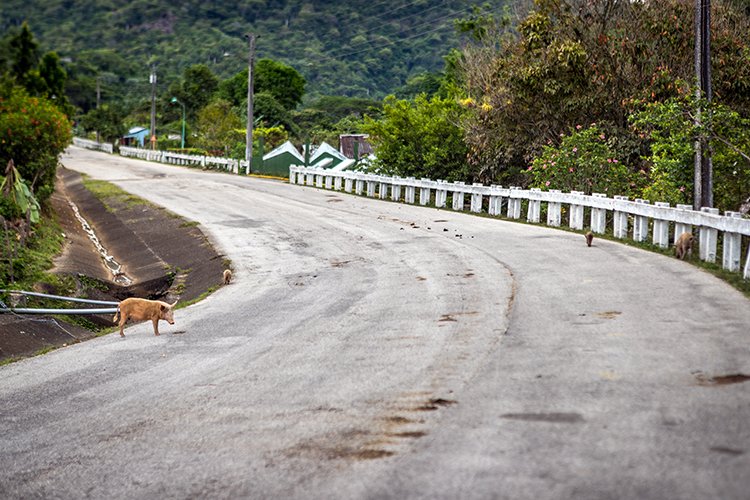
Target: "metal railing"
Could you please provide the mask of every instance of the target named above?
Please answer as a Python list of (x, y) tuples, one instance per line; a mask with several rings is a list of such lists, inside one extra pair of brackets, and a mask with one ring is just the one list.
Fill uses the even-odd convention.
[(19, 308), (6, 305), (0, 300), (0, 313), (35, 314), (85, 315), (86, 314), (113, 314), (117, 312), (119, 302), (77, 298), (54, 295), (28, 291), (0, 289), (0, 294), (7, 294), (11, 296), (29, 296), (63, 301), (96, 305), (110, 305), (116, 307), (104, 308), (90, 308), (86, 309), (82, 308)]

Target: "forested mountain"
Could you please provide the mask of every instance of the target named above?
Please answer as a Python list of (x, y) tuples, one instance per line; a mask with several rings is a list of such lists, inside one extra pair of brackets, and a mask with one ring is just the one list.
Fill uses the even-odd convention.
[[(149, 93), (149, 67), (155, 64), (160, 84), (167, 85), (192, 64), (206, 64), (219, 78), (228, 78), (247, 66), (248, 46), (244, 35), (250, 31), (258, 36), (256, 57), (277, 60), (293, 67), (307, 79), (306, 99), (326, 95), (380, 98), (406, 83), (409, 76), (442, 70), (444, 54), (460, 43), (454, 27), (454, 20), (469, 15), (474, 0), (399, 0), (391, 1), (345, 0), (242, 0), (238, 1), (162, 0), (3, 0), (0, 4), (0, 33), (8, 33), (27, 21), (43, 52), (56, 50), (70, 72), (96, 72), (105, 89), (119, 83), (119, 88), (128, 87), (130, 92)], [(499, 9), (503, 1), (495, 1)]]

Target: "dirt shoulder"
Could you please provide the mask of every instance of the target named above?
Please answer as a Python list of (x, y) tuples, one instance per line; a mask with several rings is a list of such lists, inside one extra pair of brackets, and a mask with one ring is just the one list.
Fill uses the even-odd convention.
[[(54, 273), (66, 275), (75, 281), (78, 297), (118, 301), (132, 296), (169, 301), (191, 302), (221, 285), (223, 271), (230, 264), (212, 246), (206, 237), (196, 225), (162, 208), (132, 197), (113, 194), (96, 196), (85, 187), (80, 174), (60, 166), (58, 171), (57, 188), (50, 202), (65, 234), (65, 249), (55, 260)], [(31, 355), (44, 349), (67, 345), (93, 337), (95, 328), (87, 329), (61, 319), (28, 315), (0, 314), (0, 360)], [(120, 271), (130, 283), (113, 274), (75, 212), (76, 207), (79, 214), (88, 224), (103, 248), (121, 265)], [(86, 316), (94, 326), (111, 326), (111, 316)], [(59, 291), (40, 286), (36, 291), (55, 294)], [(54, 307), (71, 307), (66, 303)]]

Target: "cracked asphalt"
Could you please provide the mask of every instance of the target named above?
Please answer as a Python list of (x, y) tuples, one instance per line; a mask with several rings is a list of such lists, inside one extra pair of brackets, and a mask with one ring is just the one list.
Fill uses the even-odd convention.
[(0, 368), (0, 497), (5, 498), (592, 498), (664, 499), (747, 498), (750, 483), (750, 301), (723, 282), (682, 261), (596, 238), (589, 249), (581, 235), (441, 210), (386, 202), (278, 182), (155, 164), (71, 148), (63, 159), (64, 166), (110, 182), (194, 221), (233, 263), (235, 281), (201, 302), (176, 312), (174, 326), (164, 325), (156, 338), (147, 322), (127, 328), (124, 340), (115, 333)]

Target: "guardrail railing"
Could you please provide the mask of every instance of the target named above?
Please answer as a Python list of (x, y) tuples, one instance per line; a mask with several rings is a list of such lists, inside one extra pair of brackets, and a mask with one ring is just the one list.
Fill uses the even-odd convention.
[(586, 210), (590, 218), (590, 228), (593, 233), (605, 234), (611, 220), (613, 237), (621, 239), (630, 238), (638, 242), (647, 242), (651, 233), (652, 243), (666, 249), (677, 240), (681, 234), (697, 229), (700, 260), (715, 263), (720, 240), (722, 268), (734, 272), (742, 272), (743, 279), (750, 279), (750, 247), (745, 253), (744, 267), (742, 263), (742, 237), (750, 238), (750, 219), (744, 218), (740, 213), (728, 211), (721, 215), (717, 209), (707, 208), (696, 211), (689, 204), (672, 207), (667, 203), (654, 203), (641, 199), (631, 200), (623, 196), (608, 197), (604, 194), (586, 195), (580, 192), (546, 191), (478, 184), (468, 185), (462, 182), (384, 176), (359, 172), (335, 171), (299, 166), (290, 166), (289, 184), (311, 186), (411, 204), (446, 208), (450, 196), (451, 208), (458, 211), (468, 210), (474, 213), (486, 212), (490, 216), (505, 216), (510, 219), (523, 219), (522, 210), (525, 206), (525, 221), (533, 223), (541, 223), (541, 214), (546, 211), (546, 225), (559, 228), (563, 223), (563, 213), (567, 214), (567, 223), (571, 229), (584, 230)]
[(90, 140), (77, 137), (73, 137), (73, 144), (76, 146), (88, 149), (102, 151), (113, 155), (113, 145), (108, 143), (102, 143)]

